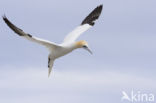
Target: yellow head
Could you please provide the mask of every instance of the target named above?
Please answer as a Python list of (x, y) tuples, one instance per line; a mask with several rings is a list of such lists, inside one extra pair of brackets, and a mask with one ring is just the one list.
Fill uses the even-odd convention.
[(82, 48), (86, 50), (92, 54), (91, 50), (88, 48), (88, 43), (86, 41), (82, 40), (80, 41), (79, 41), (75, 43), (77, 49), (78, 48)]
[(77, 42), (76, 43), (76, 47), (81, 48), (84, 46), (88, 46), (88, 43), (86, 41), (82, 40)]

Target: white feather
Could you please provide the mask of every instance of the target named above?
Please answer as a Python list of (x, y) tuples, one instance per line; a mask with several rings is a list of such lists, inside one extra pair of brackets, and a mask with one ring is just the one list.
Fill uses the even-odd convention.
[(86, 31), (90, 28), (92, 27), (92, 26), (88, 24), (83, 24), (85, 25), (81, 25), (76, 28), (66, 36), (62, 44), (66, 44), (74, 42), (82, 33)]

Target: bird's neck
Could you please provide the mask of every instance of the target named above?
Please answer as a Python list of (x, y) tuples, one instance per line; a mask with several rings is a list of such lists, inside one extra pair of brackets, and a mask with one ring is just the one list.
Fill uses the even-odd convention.
[(79, 45), (77, 41), (76, 43), (74, 43), (72, 47), (73, 47), (73, 49), (81, 48), (81, 47), (80, 43)]

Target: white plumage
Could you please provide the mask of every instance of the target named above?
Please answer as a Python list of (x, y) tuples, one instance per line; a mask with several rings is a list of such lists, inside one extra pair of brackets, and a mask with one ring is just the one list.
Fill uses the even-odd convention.
[(81, 25), (76, 28), (66, 36), (63, 42), (63, 44), (75, 42), (75, 41), (82, 33), (86, 31), (90, 28), (92, 27), (92, 26), (88, 24), (83, 24), (85, 25)]
[(90, 28), (95, 24), (95, 19), (96, 21), (99, 17), (101, 13), (102, 9), (102, 5), (101, 5), (97, 7), (82, 21), (81, 25), (76, 28), (65, 37), (64, 41), (60, 44), (58, 44), (45, 40), (35, 37), (29, 34), (24, 32), (24, 31), (17, 27), (12, 23), (8, 20), (6, 16), (3, 16), (3, 19), (8, 26), (16, 33), (20, 36), (29, 40), (33, 42), (39, 43), (40, 44), (48, 48), (50, 51), (48, 58), (48, 67), (49, 69), (48, 74), (49, 77), (52, 70), (53, 64), (55, 60), (56, 59), (69, 53), (75, 49), (79, 48), (83, 48), (92, 53), (89, 49), (88, 47), (88, 43), (87, 42), (83, 40), (79, 41), (76, 42), (76, 39), (84, 32)]

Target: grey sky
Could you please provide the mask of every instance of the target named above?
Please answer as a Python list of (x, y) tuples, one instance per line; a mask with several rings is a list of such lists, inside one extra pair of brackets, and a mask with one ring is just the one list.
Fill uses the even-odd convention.
[(155, 47), (156, 41), (156, 1), (154, 0), (84, 0), (67, 0), (65, 1), (59, 0), (0, 0), (0, 13), (1, 15), (5, 14), (13, 23), (25, 31), (35, 36), (55, 42), (59, 44), (68, 33), (81, 23), (82, 20), (98, 5), (103, 4), (103, 12), (93, 28), (83, 34), (78, 40), (87, 40), (93, 52), (93, 56), (83, 50), (77, 50), (66, 56), (57, 60), (54, 65), (54, 74), (49, 80), (47, 77), (47, 61), (48, 51), (43, 47), (37, 44), (28, 41), (18, 36), (8, 28), (1, 18), (0, 21), (0, 36), (1, 34), (0, 43), (1, 48), (0, 55), (0, 81), (3, 85), (0, 85), (0, 98), (0, 102), (7, 103), (11, 101), (16, 101), (16, 103), (23, 101), (31, 103), (35, 102), (42, 103), (46, 100), (46, 103), (51, 103), (52, 101), (56, 103), (72, 103), (73, 101), (77, 101), (77, 103), (97, 103), (97, 101), (101, 103), (105, 101), (112, 103), (120, 103), (121, 93), (123, 89), (129, 90), (133, 89), (151, 92), (156, 90), (156, 85), (153, 81), (156, 79), (155, 75), (156, 71), (156, 45)]

